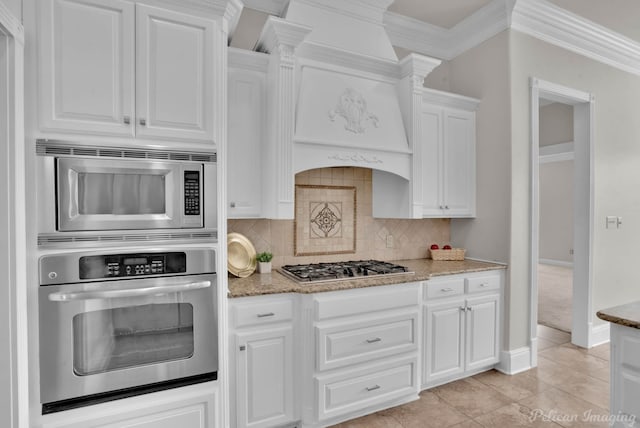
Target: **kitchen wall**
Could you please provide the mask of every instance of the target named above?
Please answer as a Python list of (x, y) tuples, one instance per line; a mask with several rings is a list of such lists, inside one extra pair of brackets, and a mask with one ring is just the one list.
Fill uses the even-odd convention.
[(542, 262), (547, 261), (573, 263), (573, 256), (569, 253), (573, 246), (573, 182), (574, 163), (572, 159), (558, 162), (540, 163), (539, 168), (539, 214), (539, 257)]
[[(277, 267), (286, 264), (299, 264), (326, 261), (365, 259), (396, 260), (425, 258), (429, 247), (432, 243), (445, 244), (450, 242), (450, 219), (419, 219), (415, 220), (397, 219), (376, 219), (372, 217), (372, 171), (366, 168), (342, 167), (309, 170), (297, 174), (295, 180), (296, 185), (356, 186), (356, 253), (315, 256), (294, 256), (294, 220), (240, 219), (228, 221), (228, 232), (240, 232), (251, 240), (258, 252), (269, 251), (274, 253), (273, 266)], [(388, 246), (387, 235), (392, 235), (392, 247)]]
[[(611, 67), (512, 30), (510, 44), (512, 127), (512, 198), (529, 193), (528, 179), (530, 162), (529, 135), (530, 93), (529, 80), (532, 76), (593, 94), (595, 122), (594, 176), (595, 208), (593, 246), (593, 285), (591, 315), (600, 309), (640, 299), (640, 289), (637, 285), (636, 255), (637, 239), (640, 233), (640, 192), (637, 187), (640, 180), (640, 121), (637, 116), (640, 109), (640, 77)], [(510, 265), (512, 285), (515, 278), (518, 284), (526, 284), (528, 269), (526, 262), (528, 256), (530, 200), (526, 197), (512, 203), (511, 227), (513, 247)], [(510, 321), (515, 324), (526, 326), (528, 314), (528, 296), (523, 291), (519, 296), (511, 298), (512, 314)], [(623, 222), (622, 229), (605, 229), (606, 215), (622, 216)], [(526, 345), (526, 329), (511, 336), (511, 349)], [(593, 315), (594, 323), (603, 323)]]

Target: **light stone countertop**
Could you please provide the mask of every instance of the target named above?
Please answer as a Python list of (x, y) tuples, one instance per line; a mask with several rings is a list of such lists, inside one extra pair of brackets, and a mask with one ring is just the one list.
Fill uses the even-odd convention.
[(379, 286), (427, 280), (437, 276), (459, 274), (500, 269), (506, 269), (506, 265), (469, 260), (459, 261), (434, 261), (430, 259), (416, 259), (412, 260), (400, 260), (392, 261), (393, 263), (405, 266), (415, 274), (411, 275), (385, 276), (377, 276), (370, 278), (361, 278), (353, 280), (340, 280), (311, 284), (297, 283), (275, 270), (268, 274), (261, 274), (255, 273), (248, 277), (242, 278), (229, 277), (229, 288), (228, 297), (232, 298), (284, 293), (313, 293)]
[(597, 312), (597, 316), (601, 319), (617, 324), (629, 327), (640, 329), (640, 301), (634, 302), (602, 310)]

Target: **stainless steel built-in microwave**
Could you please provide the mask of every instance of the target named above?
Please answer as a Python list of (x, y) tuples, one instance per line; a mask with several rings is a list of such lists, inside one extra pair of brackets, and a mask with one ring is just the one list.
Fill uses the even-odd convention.
[[(196, 157), (189, 153), (151, 152), (138, 150), (87, 148), (71, 147), (71, 152), (61, 152), (58, 147), (45, 146), (48, 151), (38, 157), (38, 177), (39, 233), (130, 230), (216, 228), (216, 163), (202, 154)], [(149, 155), (157, 157), (163, 156), (167, 159), (148, 159)]]

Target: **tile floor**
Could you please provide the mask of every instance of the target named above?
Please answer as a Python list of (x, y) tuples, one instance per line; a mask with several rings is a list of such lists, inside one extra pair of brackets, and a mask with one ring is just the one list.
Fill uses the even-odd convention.
[[(570, 334), (544, 326), (538, 326), (538, 334), (540, 345), (537, 368), (510, 377), (494, 370), (421, 392), (419, 400), (334, 426), (334, 428), (457, 428), (490, 427), (508, 428), (517, 427), (608, 427), (609, 387), (609, 345), (605, 344), (588, 350), (576, 347), (570, 343)], [(545, 419), (543, 415), (552, 416)]]
[(565, 331), (570, 333), (572, 325), (572, 303), (573, 269), (566, 267), (542, 264), (538, 264), (538, 323)]

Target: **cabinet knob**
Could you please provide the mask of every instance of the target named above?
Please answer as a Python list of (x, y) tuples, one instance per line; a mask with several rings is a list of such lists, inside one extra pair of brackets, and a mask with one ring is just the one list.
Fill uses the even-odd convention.
[(230, 202), (230, 206), (231, 208), (235, 208), (236, 207), (236, 203), (234, 202)]
[(130, 116), (124, 116), (123, 119), (123, 123), (128, 125), (129, 123), (130, 125)]
[(142, 118), (140, 118), (139, 123), (142, 126), (146, 126), (146, 119)]
[(239, 348), (240, 351), (244, 351), (246, 350), (246, 346), (245, 345), (241, 345)]
[(471, 311), (472, 309), (472, 307), (466, 307), (466, 311)]
[(445, 208), (443, 207), (445, 206), (441, 205), (439, 207), (441, 210)]
[(449, 209), (448, 205), (444, 205), (446, 206), (444, 208), (448, 210)]
[(463, 306), (459, 307), (459, 310), (464, 312), (465, 310), (466, 312), (466, 307), (461, 307)]

